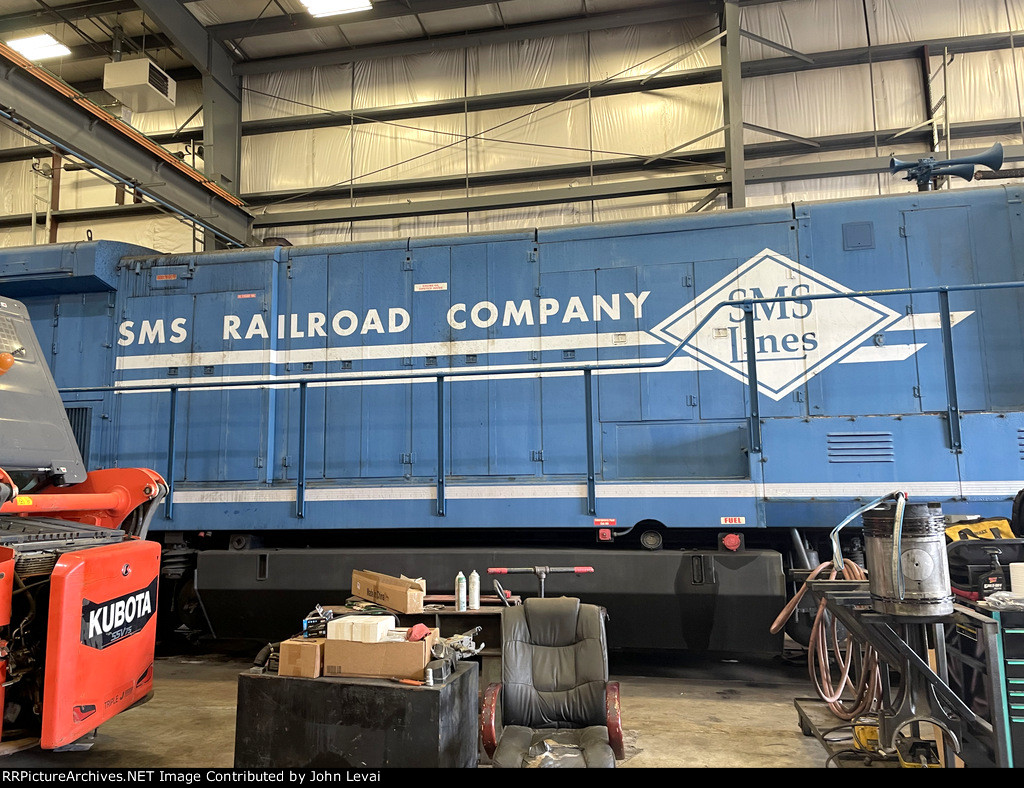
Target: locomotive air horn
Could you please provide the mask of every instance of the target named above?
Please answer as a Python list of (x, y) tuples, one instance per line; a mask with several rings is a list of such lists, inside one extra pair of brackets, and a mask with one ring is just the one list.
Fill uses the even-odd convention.
[(919, 191), (933, 190), (935, 179), (941, 176), (955, 176), (970, 181), (974, 176), (975, 166), (984, 166), (997, 171), (1003, 164), (1003, 149), (1001, 144), (997, 142), (990, 148), (977, 156), (937, 161), (933, 158), (920, 159), (916, 162), (901, 161), (893, 156), (890, 160), (890, 174), (906, 171), (904, 179), (917, 182)]

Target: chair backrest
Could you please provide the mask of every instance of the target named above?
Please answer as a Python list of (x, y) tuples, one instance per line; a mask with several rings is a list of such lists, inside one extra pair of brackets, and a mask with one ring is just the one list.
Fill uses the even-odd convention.
[(603, 609), (595, 605), (583, 604), (576, 598), (529, 598), (521, 605), (504, 608), (502, 612), (502, 717), (505, 725), (522, 725), (532, 728), (572, 728), (605, 724), (605, 697), (608, 678), (607, 651)]

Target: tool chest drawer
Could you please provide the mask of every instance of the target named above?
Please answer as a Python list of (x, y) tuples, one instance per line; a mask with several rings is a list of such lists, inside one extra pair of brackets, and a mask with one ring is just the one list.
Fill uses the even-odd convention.
[(1006, 694), (1005, 715), (1010, 753), (1014, 767), (1024, 764), (1024, 612), (1001, 611), (990, 614), (1000, 623), (1000, 644)]
[(1024, 689), (1024, 659), (1008, 659), (1004, 658), (1004, 668), (1006, 677), (1008, 684), (1008, 690), (1013, 688), (1012, 683), (1016, 680), (1020, 680), (1019, 689)]
[[(1005, 660), (1024, 660), (1024, 614), (1018, 613), (1000, 613), (1000, 618), (1003, 654)], [(1018, 624), (1012, 623), (1017, 620), (1021, 622)]]

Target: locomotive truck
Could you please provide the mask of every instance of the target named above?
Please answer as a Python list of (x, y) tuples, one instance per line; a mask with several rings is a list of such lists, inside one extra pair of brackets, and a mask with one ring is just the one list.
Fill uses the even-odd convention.
[[(898, 489), (918, 501), (938, 502), (948, 517), (1007, 516), (1024, 483), (1023, 219), (1021, 186), (1000, 185), (515, 232), (296, 247), (284, 245), (173, 255), (102, 240), (0, 251), (0, 291), (26, 301), (84, 454), (92, 466), (159, 468), (170, 490), (149, 536), (162, 543), (165, 601), (186, 628), (225, 637), (281, 637), (314, 605), (345, 597), (352, 568), (426, 578), (429, 592), (448, 592), (457, 572), (499, 567), (594, 566), (586, 576), (550, 575), (547, 591), (585, 596), (608, 608), (610, 647), (777, 653), (783, 639), (768, 628), (793, 589), (792, 572), (831, 555), (829, 531), (864, 502)], [(858, 530), (847, 527), (841, 536), (856, 561)], [(519, 577), (512, 591), (536, 593), (535, 579)]]

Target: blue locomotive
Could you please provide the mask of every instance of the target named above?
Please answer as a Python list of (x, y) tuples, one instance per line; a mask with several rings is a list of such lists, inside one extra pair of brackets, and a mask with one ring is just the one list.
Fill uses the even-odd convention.
[(782, 641), (766, 629), (787, 598), (787, 571), (812, 563), (834, 525), (866, 501), (897, 489), (955, 515), (1007, 516), (1024, 479), (1024, 227), (1021, 186), (1003, 185), (508, 233), (302, 247), (279, 246), (175, 255), (104, 241), (0, 251), (0, 292), (26, 302), (90, 467), (153, 467), (173, 488), (149, 535), (165, 544), (165, 577), (179, 615), (221, 636), (287, 635), (295, 616), (344, 593), (352, 567), (426, 577), (429, 591), (447, 592), (457, 571), (502, 566), (594, 565), (593, 575), (549, 577), (549, 593), (569, 591), (606, 604), (612, 647), (773, 652)]

